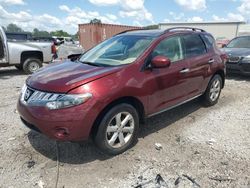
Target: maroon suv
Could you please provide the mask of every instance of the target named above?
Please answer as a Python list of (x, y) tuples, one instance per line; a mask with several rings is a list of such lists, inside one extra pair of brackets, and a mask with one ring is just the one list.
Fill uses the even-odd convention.
[(225, 82), (225, 68), (226, 56), (216, 47), (214, 38), (208, 33), (200, 29), (188, 28), (173, 28), (165, 31), (159, 30), (148, 30), (130, 31), (119, 34), (103, 42), (85, 53), (75, 62), (70, 61), (56, 64), (52, 64), (40, 70), (27, 79), (18, 102), (18, 109), (23, 123), (32, 129), (42, 133), (51, 138), (62, 141), (77, 141), (86, 140), (91, 136), (98, 147), (106, 153), (115, 155), (124, 152), (136, 141), (140, 123), (146, 118), (157, 114), (201, 96), (207, 106), (216, 105)]

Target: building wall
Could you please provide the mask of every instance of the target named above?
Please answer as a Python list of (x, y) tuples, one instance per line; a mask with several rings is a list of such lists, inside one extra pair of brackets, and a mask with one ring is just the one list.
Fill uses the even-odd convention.
[(140, 27), (125, 26), (121, 25), (105, 24), (100, 24), (96, 23), (98, 24), (80, 24), (79, 27), (79, 40), (81, 45), (83, 46), (84, 50), (88, 50), (96, 45), (101, 42), (117, 34), (127, 30), (140, 29)]
[(248, 35), (250, 36), (250, 25), (248, 24), (244, 24), (240, 25), (239, 29), (238, 36), (242, 36), (245, 35), (243, 36)]
[(167, 23), (161, 24), (159, 25), (160, 29), (168, 29), (174, 27), (193, 27), (202, 29), (212, 34), (215, 38), (215, 39), (223, 37), (224, 38), (231, 39), (237, 36), (238, 35), (239, 27), (241, 24), (245, 24), (242, 22), (205, 22), (203, 23)]

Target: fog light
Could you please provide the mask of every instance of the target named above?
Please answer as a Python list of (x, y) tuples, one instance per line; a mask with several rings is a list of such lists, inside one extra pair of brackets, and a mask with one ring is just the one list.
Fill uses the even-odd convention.
[(55, 137), (59, 139), (63, 139), (68, 136), (69, 136), (69, 132), (68, 129), (64, 128), (59, 128), (55, 130), (56, 132), (55, 133)]

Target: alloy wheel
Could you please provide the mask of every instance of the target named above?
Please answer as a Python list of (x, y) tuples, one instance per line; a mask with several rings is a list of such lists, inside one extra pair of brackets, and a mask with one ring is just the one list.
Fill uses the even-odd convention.
[(31, 63), (30, 61), (28, 68), (30, 72), (34, 73), (35, 72), (40, 68), (38, 63), (34, 61), (32, 61)]
[(220, 94), (221, 88), (221, 83), (219, 79), (215, 79), (212, 84), (210, 90), (209, 96), (211, 100), (212, 102), (213, 100), (213, 102), (217, 100)]
[(131, 139), (133, 135), (135, 127), (135, 122), (133, 116), (128, 112), (120, 112), (113, 117), (109, 123), (106, 130), (106, 135), (107, 143), (113, 148), (119, 148), (127, 144)]

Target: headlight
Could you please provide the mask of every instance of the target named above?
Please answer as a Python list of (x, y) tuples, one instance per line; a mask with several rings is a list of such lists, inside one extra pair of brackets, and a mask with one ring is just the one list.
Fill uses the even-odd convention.
[(91, 93), (88, 93), (84, 94), (74, 95), (68, 94), (58, 98), (54, 101), (51, 101), (46, 103), (46, 107), (51, 110), (61, 109), (70, 107), (74, 106), (79, 105), (85, 102), (92, 97), (92, 95)]
[(245, 57), (244, 56), (242, 60), (245, 61), (246, 61), (250, 62), (250, 55), (249, 55)]
[(82, 104), (92, 97), (92, 93), (78, 94), (64, 94), (50, 93), (36, 90), (31, 88), (24, 85), (21, 91), (21, 96), (20, 100), (24, 105), (35, 106), (44, 106), (51, 110), (66, 108)]

